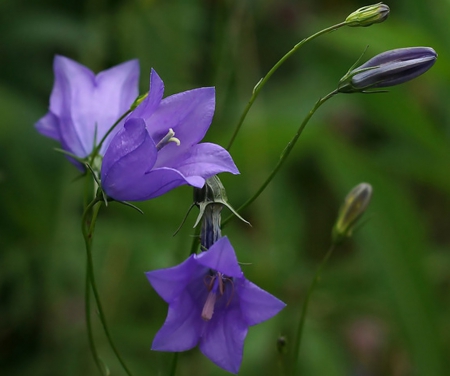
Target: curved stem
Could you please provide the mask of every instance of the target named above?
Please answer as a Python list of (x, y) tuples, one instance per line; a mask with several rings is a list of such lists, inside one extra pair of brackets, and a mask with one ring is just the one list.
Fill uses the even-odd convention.
[(243, 112), (241, 116), (234, 132), (226, 149), (229, 150), (233, 144), (242, 125), (249, 111), (257, 97), (259, 93), (263, 87), (272, 75), (284, 62), (306, 43), (322, 35), (336, 30), (341, 27), (347, 25), (345, 21), (322, 30), (304, 39), (298, 43), (278, 61), (260, 81), (256, 85), (253, 90), (252, 95)]
[[(315, 104), (303, 121), (294, 136), (289, 142), (281, 154), (279, 160), (277, 164), (268, 177), (254, 195), (250, 198), (236, 210), (237, 212), (241, 211), (253, 202), (265, 189), (274, 177), (281, 167), (289, 155), (310, 119), (319, 107), (329, 99), (339, 92), (335, 90), (325, 96), (319, 99)], [(222, 224), (222, 228), (235, 216), (231, 215), (225, 219)]]
[(89, 273), (86, 273), (85, 288), (85, 313), (89, 345), (97, 367), (103, 376), (105, 375), (103, 367), (97, 352), (93, 336), (91, 318), (90, 309), (90, 285), (91, 287)]
[[(82, 231), (85, 242), (87, 257), (87, 271), (86, 282), (89, 283), (92, 289), (98, 310), (100, 320), (109, 343), (115, 355), (128, 376), (133, 376), (125, 364), (116, 347), (113, 341), (108, 328), (99, 295), (95, 280), (92, 257), (92, 242), (97, 216), (102, 202), (99, 198), (95, 198), (86, 208), (82, 217)], [(92, 216), (90, 219), (90, 224), (88, 224), (88, 214), (92, 211)], [(89, 304), (85, 314), (89, 315)], [(95, 351), (96, 362), (97, 364), (98, 358)], [(89, 326), (90, 324), (90, 318), (87, 317), (87, 322), (89, 319)], [(87, 302), (89, 297), (85, 297)]]
[(91, 166), (92, 165), (95, 158), (98, 154), (102, 146), (106, 139), (120, 122), (129, 114), (133, 111), (129, 109), (113, 124), (105, 134), (100, 141), (94, 148), (91, 154), (91, 157), (89, 162)]
[(321, 272), (331, 255), (335, 248), (335, 244), (332, 244), (322, 260), (315, 274), (312, 282), (307, 292), (302, 308), (297, 331), (294, 344), (292, 367), (291, 372), (292, 376), (294, 376), (297, 368), (300, 347), (306, 315), (309, 302), (311, 296), (314, 289), (320, 278)]

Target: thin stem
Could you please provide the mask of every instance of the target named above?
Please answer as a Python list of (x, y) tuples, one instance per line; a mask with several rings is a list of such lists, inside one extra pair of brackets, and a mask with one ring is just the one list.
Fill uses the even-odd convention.
[[(319, 99), (315, 104), (303, 121), (294, 136), (289, 142), (281, 154), (279, 160), (277, 164), (268, 177), (254, 195), (250, 198), (235, 211), (240, 212), (254, 201), (265, 189), (277, 173), (289, 155), (310, 119), (320, 106), (333, 96), (338, 93), (336, 89), (325, 96)], [(222, 228), (235, 216), (231, 215), (225, 219), (222, 224)]]
[(94, 148), (91, 154), (90, 163), (90, 165), (92, 165), (95, 158), (98, 154), (102, 146), (106, 139), (120, 122), (129, 114), (133, 111), (129, 109), (113, 124), (105, 134), (100, 141)]
[(194, 233), (191, 245), (190, 254), (191, 255), (196, 253), (200, 242), (200, 226), (196, 226), (194, 230)]
[[(87, 274), (86, 281), (90, 282), (98, 310), (100, 320), (109, 343), (115, 355), (125, 371), (127, 375), (132, 376), (132, 375), (119, 353), (113, 341), (107, 325), (95, 280), (92, 256), (92, 243), (96, 220), (102, 202), (99, 198), (95, 198), (86, 208), (82, 217), (82, 231), (85, 242), (87, 257)], [(88, 214), (92, 211), (92, 216), (90, 220), (90, 224), (88, 226)]]
[(291, 373), (294, 376), (297, 368), (300, 347), (306, 315), (309, 302), (312, 293), (320, 278), (321, 273), (325, 265), (333, 252), (335, 248), (335, 244), (332, 244), (322, 260), (315, 274), (312, 282), (307, 292), (302, 308), (297, 331), (294, 343), (293, 357)]
[(310, 41), (322, 35), (336, 30), (341, 27), (347, 25), (345, 21), (322, 30), (304, 39), (298, 43), (278, 61), (260, 81), (256, 85), (253, 90), (252, 95), (243, 112), (241, 116), (234, 132), (226, 149), (229, 150), (233, 144), (242, 125), (249, 111), (257, 97), (259, 93), (263, 87), (277, 69), (290, 57), (300, 48), (305, 44)]
[(86, 273), (85, 290), (85, 311), (87, 330), (90, 349), (97, 367), (103, 376), (105, 374), (104, 369), (102, 366), (95, 344), (93, 336), (91, 318), (90, 309), (90, 285), (91, 287), (89, 273)]
[(178, 352), (176, 352), (173, 354), (171, 366), (169, 373), (169, 376), (175, 376), (176, 372), (178, 357)]

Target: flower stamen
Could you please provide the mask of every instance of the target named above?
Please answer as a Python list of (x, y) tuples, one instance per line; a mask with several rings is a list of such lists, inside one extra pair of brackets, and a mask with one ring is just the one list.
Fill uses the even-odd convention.
[(225, 280), (230, 282), (232, 286), (232, 290), (229, 298), (227, 302), (226, 307), (228, 307), (232, 300), (234, 295), (234, 283), (232, 279), (233, 278), (225, 278), (227, 279)]
[(175, 142), (177, 145), (178, 147), (181, 143), (181, 142), (178, 138), (174, 137), (175, 135), (175, 133), (172, 128), (169, 128), (169, 130), (167, 134), (161, 139), (156, 146), (157, 151), (159, 151), (170, 142)]

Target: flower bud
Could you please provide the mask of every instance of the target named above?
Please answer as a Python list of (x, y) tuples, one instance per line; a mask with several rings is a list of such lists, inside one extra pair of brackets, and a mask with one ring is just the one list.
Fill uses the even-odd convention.
[(367, 183), (361, 183), (350, 191), (346, 197), (344, 202), (340, 209), (337, 220), (333, 228), (332, 235), (333, 243), (336, 244), (340, 243), (347, 238), (351, 236), (355, 225), (365, 211), (370, 201), (372, 194), (372, 186)]
[(437, 58), (436, 52), (431, 47), (413, 47), (409, 48), (403, 48), (387, 51), (376, 56), (369, 60), (358, 68), (351, 68), (347, 74), (341, 79), (338, 85), (338, 92), (347, 93), (364, 92), (368, 89), (393, 86), (406, 82), (415, 78), (424, 73), (433, 66)]
[(345, 22), (347, 26), (354, 27), (358, 27), (360, 26), (365, 27), (370, 26), (375, 23), (380, 23), (386, 20), (390, 12), (390, 9), (387, 5), (380, 2), (380, 3), (363, 7), (359, 9), (352, 13), (347, 17)]

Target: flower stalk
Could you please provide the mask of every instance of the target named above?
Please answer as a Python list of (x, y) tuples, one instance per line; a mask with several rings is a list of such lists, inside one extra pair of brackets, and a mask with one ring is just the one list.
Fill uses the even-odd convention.
[(230, 150), (250, 109), (264, 86), (273, 74), (277, 71), (280, 66), (298, 50), (307, 43), (322, 35), (335, 31), (344, 26), (354, 27), (357, 26), (369, 26), (375, 23), (380, 23), (387, 19), (390, 11), (389, 7), (381, 2), (370, 6), (363, 7), (352, 13), (344, 21), (324, 29), (302, 40), (298, 43), (279, 60), (269, 71), (264, 77), (260, 79), (253, 89), (251, 98), (245, 107), (227, 147), (227, 150)]
[(277, 62), (269, 71), (255, 86), (253, 90), (252, 95), (243, 112), (240, 118), (233, 134), (226, 149), (230, 150), (236, 138), (249, 111), (260, 92), (264, 86), (273, 74), (277, 71), (280, 66), (298, 50), (304, 45), (309, 42), (320, 36), (334, 31), (348, 24), (344, 21), (324, 29), (304, 39), (298, 43)]
[[(251, 198), (250, 198), (235, 211), (240, 212), (258, 198), (261, 193), (262, 193), (272, 180), (286, 160), (296, 143), (298, 139), (301, 135), (307, 124), (316, 111), (328, 100), (339, 92), (336, 89), (325, 96), (319, 99), (304, 119), (294, 136), (289, 142), (281, 154), (278, 163), (264, 182)], [(231, 215), (222, 222), (222, 227), (226, 225), (233, 217), (233, 215)]]
[(323, 269), (335, 248), (335, 244), (332, 244), (322, 260), (314, 275), (313, 280), (308, 290), (304, 301), (302, 307), (297, 330), (294, 341), (293, 353), (291, 374), (294, 376), (296, 373), (301, 342), (306, 315), (311, 295), (317, 284), (320, 278)]
[(132, 109), (129, 109), (119, 117), (116, 121), (108, 130), (99, 142), (94, 148), (89, 158), (89, 165), (93, 165), (95, 158), (98, 156), (102, 146), (105, 141), (108, 137), (113, 131), (120, 122), (132, 112)]
[[(90, 287), (92, 288), (98, 311), (100, 320), (102, 324), (105, 334), (110, 345), (119, 362), (128, 376), (132, 376), (132, 375), (122, 358), (115, 345), (112, 339), (106, 320), (98, 291), (95, 280), (92, 256), (92, 242), (98, 213), (102, 202), (101, 198), (96, 197), (94, 200), (87, 205), (84, 211), (81, 224), (83, 237), (84, 238), (87, 257), (86, 285), (85, 294), (85, 302), (86, 306), (85, 310), (88, 334), (90, 346), (97, 366), (102, 374), (108, 375), (109, 373), (106, 366), (101, 362), (94, 343), (93, 338), (90, 314)], [(92, 215), (89, 219), (89, 215), (92, 211)]]

